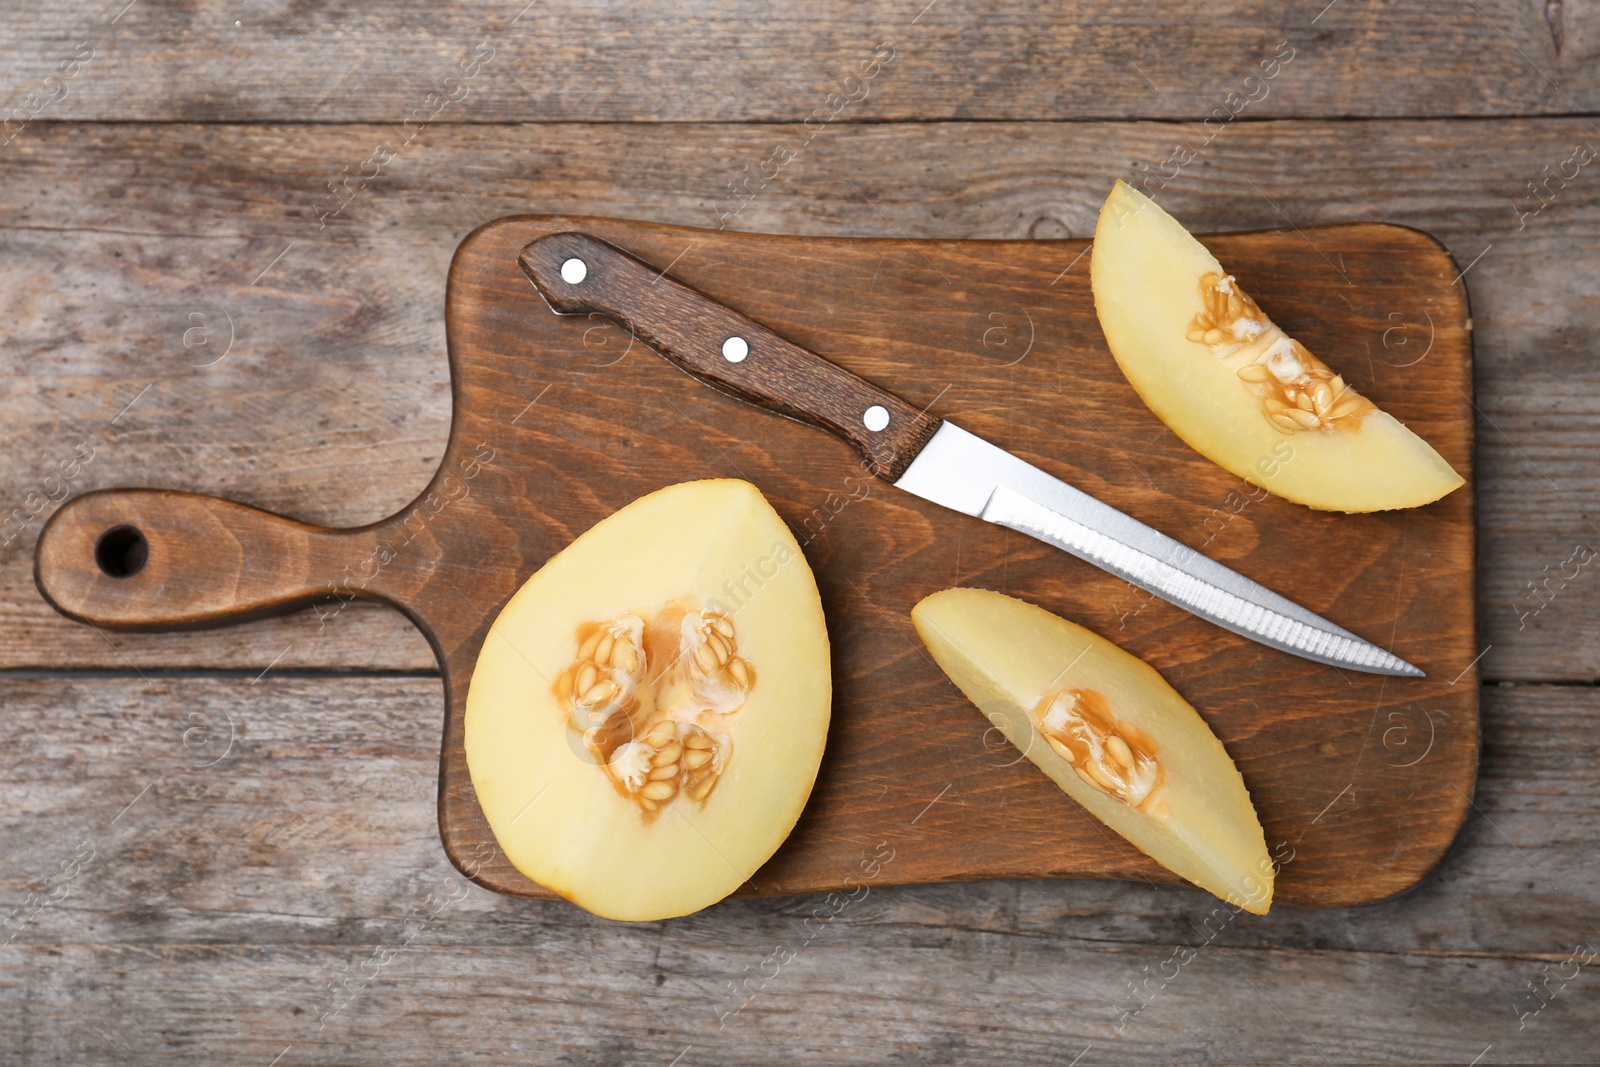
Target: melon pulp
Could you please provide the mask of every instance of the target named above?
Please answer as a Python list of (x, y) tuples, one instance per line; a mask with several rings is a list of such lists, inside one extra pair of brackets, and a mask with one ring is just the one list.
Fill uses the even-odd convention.
[(1190, 446), (1225, 469), (1283, 498), (1319, 509), (1364, 512), (1413, 507), (1433, 502), (1463, 484), (1463, 478), (1424, 440), (1350, 388), (1343, 379), (1270, 321), (1206, 248), (1150, 199), (1118, 180), (1101, 211), (1092, 248), (1091, 279), (1098, 316), (1111, 351), (1128, 380), (1157, 417)]
[(753, 485), (725, 478), (673, 485), (635, 501), (603, 520), (546, 563), (507, 603), (485, 638), (470, 684), (465, 716), (465, 751), (474, 789), (500, 848), (518, 871), (594, 913), (613, 919), (650, 920), (687, 914), (718, 901), (750, 878), (790, 833), (812, 789), (824, 748), (831, 708), (829, 644), (815, 580), (790, 530)]
[(929, 595), (912, 610), (913, 625), (941, 669), (1021, 752), (1091, 814), (1168, 869), (1225, 900), (1255, 914), (1265, 914), (1271, 904), (1275, 869), (1243, 780), (1224, 747), (1194, 709), (1149, 665), (1095, 634), (1031, 604), (988, 590), (956, 588)]

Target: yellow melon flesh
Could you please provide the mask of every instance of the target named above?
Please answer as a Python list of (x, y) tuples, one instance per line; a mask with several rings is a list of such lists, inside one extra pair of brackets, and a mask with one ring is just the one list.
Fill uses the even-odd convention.
[(1093, 633), (1026, 602), (986, 590), (959, 588), (932, 594), (912, 609), (913, 624), (939, 666), (1019, 750), (1095, 817), (1174, 873), (1252, 913), (1265, 914), (1271, 903), (1275, 875), (1261, 827), (1240, 774), (1221, 743), (1197, 713), (1153, 668)]
[(1097, 312), (1109, 346), (1124, 374), (1153, 412), (1185, 442), (1223, 468), (1281, 497), (1319, 509), (1361, 513), (1429, 504), (1463, 484), (1463, 480), (1427, 442), (1350, 389), (1343, 379), (1272, 323), (1203, 245), (1151, 200), (1119, 180), (1100, 212), (1092, 253), (1091, 276)]
[(678, 484), (639, 499), (598, 524), (545, 564), (507, 603), (485, 639), (470, 685), (465, 718), (465, 751), (478, 799), (503, 853), (525, 875), (598, 915), (621, 920), (652, 920), (692, 913), (723, 898), (750, 878), (790, 833), (811, 791), (824, 748), (831, 707), (829, 645), (815, 580), (789, 529), (754, 486), (735, 479)]

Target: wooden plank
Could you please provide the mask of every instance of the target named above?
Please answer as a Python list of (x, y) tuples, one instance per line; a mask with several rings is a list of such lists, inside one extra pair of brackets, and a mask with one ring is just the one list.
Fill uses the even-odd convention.
[[(17, 1063), (227, 1061), (280, 1062), (437, 1062), (442, 1048), (470, 1062), (540, 1062), (561, 1057), (666, 1063), (693, 1044), (683, 1062), (945, 1062), (984, 1056), (1022, 1064), (1063, 1063), (1094, 1045), (1082, 1062), (1173, 1060), (1284, 1062), (1446, 1061), (1523, 1062), (1582, 1060), (1600, 1016), (1588, 966), (1564, 984), (1555, 976), (1578, 944), (1595, 945), (1598, 818), (1586, 798), (1600, 789), (1600, 697), (1589, 687), (1491, 687), (1486, 690), (1484, 767), (1474, 814), (1445, 866), (1413, 893), (1375, 908), (1330, 913), (1279, 907), (1263, 918), (1219, 914), (1205, 893), (1173, 887), (1068, 880), (874, 889), (842, 908), (820, 896), (732, 901), (689, 919), (631, 926), (596, 919), (562, 902), (509, 900), (478, 889), (455, 874), (438, 845), (433, 808), (440, 688), (435, 679), (274, 677), (10, 679), (0, 693), (0, 749), (9, 755), (0, 793), (0, 898), (9, 914), (0, 951), (0, 1059)], [(910, 825), (889, 846), (908, 857), (927, 840)], [(1529, 982), (1548, 981), (1547, 1005), (1527, 1019)], [(1129, 984), (1176, 973), (1147, 987), (1148, 1005), (1133, 1015)], [(1359, 817), (1357, 793), (1327, 818)], [(1180, 967), (1168, 962), (1182, 945), (1198, 951)]]
[[(771, 152), (778, 130), (728, 126), (436, 128), (318, 229), (330, 161), (368, 158), (386, 128), (38, 125), (0, 161), (8, 238), (0, 255), (18, 377), (0, 409), (19, 446), (0, 455), (10, 512), (22, 508), (21, 534), (0, 550), (0, 661), (9, 665), (371, 666), (427, 670), (432, 656), (399, 619), (351, 607), (324, 625), (311, 616), (254, 625), (200, 642), (172, 636), (105, 637), (58, 620), (32, 592), (30, 541), (60, 473), (80, 440), (98, 449), (73, 486), (159, 484), (228, 495), (314, 522), (353, 525), (392, 513), (422, 489), (443, 447), (449, 416), (441, 321), (444, 270), (460, 237), (487, 218), (539, 207), (710, 225), (740, 204), (722, 195), (728, 178)], [(1488, 678), (1588, 679), (1600, 672), (1600, 607), (1572, 553), (1588, 542), (1600, 377), (1583, 354), (1600, 308), (1584, 253), (1600, 228), (1600, 202), (1589, 169), (1534, 198), (1526, 186), (1596, 136), (1585, 120), (1554, 119), (1495, 122), (1278, 122), (1233, 125), (1157, 193), (1166, 206), (1200, 231), (1380, 219), (1420, 226), (1451, 244), (1474, 299), (1479, 388), (1480, 590)], [(1115, 124), (919, 124), (842, 127), (820, 137), (726, 223), (745, 229), (878, 236), (1001, 237), (1086, 235), (1118, 160), (1131, 178), (1154, 173), (1172, 152), (1172, 126)], [(1426, 323), (1397, 308), (1396, 333), (1368, 359), (1404, 363), (1426, 350)], [(231, 316), (237, 347), (206, 367), (222, 337)]]
[[(247, 11), (215, 0), (178, 7), (113, 0), (88, 7), (50, 0), (7, 19), (0, 41), (8, 60), (0, 88), (15, 125), (36, 114), (50, 119), (303, 122), (706, 121), (1021, 120), (1143, 117), (1200, 120), (1215, 112), (1254, 117), (1500, 115), (1594, 111), (1600, 94), (1590, 63), (1600, 49), (1595, 12), (1587, 5), (1486, 0), (1463, 6), (1444, 0), (1305, 0), (1287, 5), (1255, 0), (1166, 9), (1126, 0), (1097, 0), (1079, 5), (903, 2), (887, 6), (824, 0), (799, 9), (697, 0), (622, 6), (589, 0), (466, 3), (419, 14), (403, 3), (336, 0), (309, 8), (266, 5)], [(893, 60), (873, 66), (874, 51)]]

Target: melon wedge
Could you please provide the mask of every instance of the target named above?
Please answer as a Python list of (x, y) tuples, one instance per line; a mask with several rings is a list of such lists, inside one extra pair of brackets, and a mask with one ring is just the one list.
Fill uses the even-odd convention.
[(788, 527), (752, 484), (736, 480), (706, 480), (672, 486), (637, 500), (602, 521), (546, 563), (508, 602), (487, 634), (470, 683), (465, 715), (465, 752), (477, 798), (503, 853), (525, 875), (598, 915), (620, 920), (652, 920), (691, 913), (718, 901), (749, 879), (790, 833), (811, 791), (823, 752), (832, 707), (829, 644), (815, 579)]
[(911, 612), (914, 626), (940, 668), (1021, 752), (1091, 814), (1168, 869), (1225, 900), (1255, 914), (1265, 914), (1271, 905), (1275, 868), (1243, 780), (1224, 747), (1194, 709), (1152, 667), (1090, 631), (1021, 600), (981, 589), (955, 588), (925, 597)]
[(1436, 500), (1465, 483), (1428, 443), (1354, 391), (1341, 377), (1271, 322), (1206, 248), (1149, 198), (1118, 180), (1100, 213), (1092, 250), (1091, 279), (1098, 316), (1110, 348), (1125, 376), (1156, 416), (1197, 451), (1230, 472), (1288, 500), (1325, 510), (1365, 512), (1421, 506)]

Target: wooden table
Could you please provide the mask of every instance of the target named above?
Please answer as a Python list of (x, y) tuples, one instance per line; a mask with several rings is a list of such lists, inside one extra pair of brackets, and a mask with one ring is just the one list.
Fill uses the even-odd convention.
[[(1424, 0), (1168, 5), (1110, 2), (707, 3), (476, 3), (440, 10), (388, 2), (63, 4), (14, 5), (0, 29), (0, 292), (4, 293), (0, 573), (0, 1062), (11, 1063), (698, 1063), (1591, 1062), (1600, 1057), (1600, 826), (1600, 619), (1595, 480), (1600, 471), (1600, 271), (1600, 124), (1600, 11), (1588, 3)], [(200, 634), (113, 636), (58, 619), (34, 592), (30, 560), (40, 521), (68, 494), (138, 484), (219, 493), (321, 524), (354, 525), (391, 514), (427, 482), (451, 417), (441, 309), (450, 252), (473, 226), (515, 212), (579, 212), (778, 232), (895, 237), (1085, 237), (1111, 178), (1151, 175), (1163, 203), (1199, 231), (1380, 219), (1421, 227), (1447, 241), (1467, 275), (1477, 334), (1484, 751), (1475, 811), (1440, 870), (1405, 898), (1357, 912), (1292, 910), (1220, 921), (1199, 891), (1097, 882), (1004, 882), (874, 890), (841, 910), (819, 897), (733, 901), (688, 919), (626, 927), (563, 905), (498, 898), (464, 881), (442, 855), (434, 815), (441, 694), (431, 652), (400, 616), (360, 604)], [(1426, 333), (1397, 327), (1380, 359), (1428, 359)], [(1358, 818), (1364, 797), (1347, 791), (1320, 818)]]

